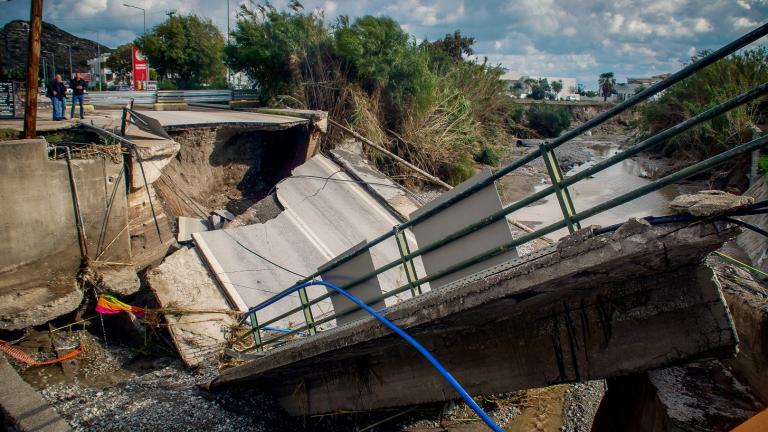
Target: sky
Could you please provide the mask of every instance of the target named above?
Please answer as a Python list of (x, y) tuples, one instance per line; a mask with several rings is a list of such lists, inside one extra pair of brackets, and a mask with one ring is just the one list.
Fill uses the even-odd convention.
[[(620, 83), (628, 77), (647, 76), (674, 71), (699, 50), (716, 48), (768, 21), (768, 0), (510, 0), (506, 1), (462, 0), (302, 0), (306, 11), (323, 11), (327, 20), (332, 22), (336, 16), (386, 15), (392, 17), (417, 40), (433, 40), (457, 30), (476, 39), (475, 50), (478, 57), (522, 75), (574, 77), (588, 88), (596, 88), (597, 75), (612, 70)], [(44, 20), (78, 36), (96, 40), (111, 47), (131, 41), (144, 30), (142, 11), (122, 5), (128, 3), (146, 9), (147, 29), (162, 22), (168, 12), (191, 13), (210, 18), (224, 33), (227, 28), (227, 0), (44, 0)], [(30, 0), (0, 1), (0, 25), (14, 19), (29, 19)], [(236, 22), (237, 7), (250, 0), (230, 0), (229, 16), (233, 29)], [(280, 9), (288, 0), (275, 0), (271, 3)]]

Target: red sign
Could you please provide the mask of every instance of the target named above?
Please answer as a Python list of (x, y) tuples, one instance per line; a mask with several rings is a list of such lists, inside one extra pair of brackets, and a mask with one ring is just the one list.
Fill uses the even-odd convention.
[(134, 46), (132, 48), (133, 78), (134, 90), (144, 90), (145, 83), (149, 80), (149, 67), (148, 62), (141, 52)]

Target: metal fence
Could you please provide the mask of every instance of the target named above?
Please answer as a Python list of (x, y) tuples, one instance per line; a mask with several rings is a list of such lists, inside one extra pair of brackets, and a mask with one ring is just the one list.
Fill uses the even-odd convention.
[(86, 95), (86, 102), (95, 105), (124, 105), (132, 101), (137, 104), (170, 103), (201, 103), (228, 102), (234, 100), (256, 100), (258, 95), (256, 90), (225, 90), (170, 90), (148, 91), (120, 91), (88, 92)]
[[(420, 277), (367, 302), (370, 306), (390, 297), (426, 283), (476, 264), (563, 228), (567, 228), (572, 232), (580, 228), (580, 223), (588, 218), (634, 200), (680, 180), (699, 174), (727, 161), (768, 145), (768, 136), (757, 138), (588, 209), (577, 211), (568, 191), (570, 186), (646, 150), (650, 149), (713, 118), (768, 94), (768, 83), (764, 83), (751, 90), (713, 107), (675, 126), (649, 138), (574, 175), (563, 176), (554, 151), (561, 145), (692, 75), (716, 61), (729, 55), (768, 34), (768, 25), (764, 25), (675, 73), (667, 78), (551, 141), (541, 144), (539, 148), (497, 171), (492, 175), (416, 217), (397, 226), (351, 253), (338, 258), (280, 293), (250, 309), (242, 318), (250, 320), (252, 330), (238, 339), (242, 340), (252, 335), (255, 344), (250, 348), (260, 351), (284, 342), (287, 337), (298, 334), (315, 335), (318, 326), (359, 310), (355, 308), (315, 320), (310, 306), (339, 294), (330, 292), (310, 299), (302, 285), (347, 262), (390, 238), (407, 241), (403, 231), (425, 221), (447, 208), (492, 184), (497, 180), (540, 157), (544, 160), (551, 179), (551, 185), (438, 241), (402, 255), (401, 259), (379, 267), (374, 271), (345, 284), (342, 288), (349, 289), (392, 268), (409, 265), (413, 259), (443, 246), (504, 218), (510, 214), (555, 193), (563, 215), (563, 219), (517, 238), (513, 241), (462, 261), (436, 273)], [(257, 319), (258, 312), (297, 291), (301, 302), (300, 306), (261, 323)], [(304, 313), (305, 323), (264, 341), (262, 337), (272, 324), (296, 313)]]

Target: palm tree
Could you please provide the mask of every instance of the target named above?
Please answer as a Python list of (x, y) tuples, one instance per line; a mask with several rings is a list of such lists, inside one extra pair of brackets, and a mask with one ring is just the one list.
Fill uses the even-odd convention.
[(613, 90), (616, 83), (613, 72), (600, 73), (598, 83), (598, 87), (605, 101), (607, 101), (607, 98), (611, 95)]

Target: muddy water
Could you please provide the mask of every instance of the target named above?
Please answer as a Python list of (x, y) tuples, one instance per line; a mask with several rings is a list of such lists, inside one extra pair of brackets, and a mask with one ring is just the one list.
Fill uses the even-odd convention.
[[(569, 189), (577, 212), (585, 210), (618, 196), (648, 184), (651, 180), (641, 177), (646, 175), (638, 162), (630, 159), (614, 165), (598, 173), (592, 178), (582, 180), (573, 185)], [(668, 214), (667, 204), (677, 195), (676, 187), (671, 185), (625, 204), (587, 219), (581, 226), (592, 224), (606, 226), (625, 221), (630, 217), (658, 216)], [(562, 219), (562, 213), (554, 193), (545, 199), (513, 213), (512, 217), (535, 228), (540, 228)], [(588, 147), (594, 155), (591, 160), (572, 169), (566, 175), (573, 175), (619, 152), (620, 148), (618, 144), (606, 143), (591, 143)], [(547, 235), (550, 239), (557, 239), (567, 234), (567, 230), (563, 229)], [(536, 186), (535, 190), (539, 191), (547, 187), (549, 183)]]

